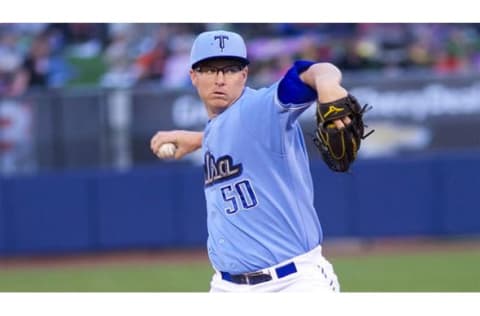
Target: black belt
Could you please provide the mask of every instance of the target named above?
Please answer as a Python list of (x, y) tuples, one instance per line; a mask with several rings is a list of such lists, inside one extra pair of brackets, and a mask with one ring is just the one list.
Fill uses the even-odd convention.
[[(266, 282), (272, 280), (272, 274), (262, 271), (257, 272), (242, 274), (233, 275), (227, 272), (221, 272), (222, 279), (233, 283), (240, 284), (247, 284), (252, 285), (261, 283)], [(298, 271), (295, 264), (296, 263), (292, 262), (285, 265), (278, 267), (273, 270), (276, 275), (279, 279), (287, 276)]]

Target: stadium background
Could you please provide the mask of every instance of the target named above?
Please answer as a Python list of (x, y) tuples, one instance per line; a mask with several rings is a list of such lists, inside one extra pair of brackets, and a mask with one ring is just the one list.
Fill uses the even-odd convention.
[[(375, 106), (366, 121), (377, 130), (365, 143), (352, 174), (340, 175), (329, 173), (308, 141), (316, 192), (316, 204), (325, 232), (327, 257), (330, 252), (345, 290), (354, 291), (476, 291), (480, 288), (478, 235), (480, 231), (480, 215), (476, 195), (480, 182), (478, 163), (480, 159), (480, 24), (380, 24), (370, 23), (318, 24), (300, 23), (250, 24), (103, 24), (68, 23), (64, 24), (0, 24), (0, 291), (21, 291), (206, 291), (211, 272), (203, 250), (206, 234), (202, 180), (201, 157), (194, 155), (179, 162), (160, 162), (149, 151), (149, 139), (157, 129), (183, 128), (201, 130), (207, 117), (188, 80), (189, 49), (196, 33), (215, 28), (223, 28), (239, 32), (246, 38), (252, 63), (249, 84), (255, 87), (265, 85), (279, 78), (293, 58), (301, 58), (334, 62), (344, 73), (344, 83), (361, 100)], [(311, 137), (314, 114), (310, 111), (301, 116), (301, 122), (307, 139)], [(329, 204), (321, 199), (326, 194), (336, 197), (336, 203)], [(456, 271), (450, 279), (442, 273), (450, 269)], [(97, 263), (84, 265), (87, 259)]]

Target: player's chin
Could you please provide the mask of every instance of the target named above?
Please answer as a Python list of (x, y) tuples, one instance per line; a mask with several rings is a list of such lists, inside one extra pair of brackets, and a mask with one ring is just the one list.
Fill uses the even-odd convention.
[(210, 102), (211, 108), (212, 108), (216, 110), (221, 111), (225, 110), (229, 106), (231, 102), (225, 99), (221, 99), (217, 98), (218, 99), (214, 99)]

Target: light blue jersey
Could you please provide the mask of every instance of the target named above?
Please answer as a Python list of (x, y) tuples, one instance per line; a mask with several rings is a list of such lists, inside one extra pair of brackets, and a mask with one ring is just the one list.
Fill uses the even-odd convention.
[(240, 98), (221, 114), (209, 121), (205, 129), (202, 147), (205, 161), (205, 193), (208, 216), (208, 251), (210, 259), (215, 269), (233, 274), (252, 272), (268, 267), (311, 250), (322, 242), (322, 232), (319, 220), (313, 205), (313, 187), (306, 148), (301, 128), (297, 120), (298, 116), (316, 100), (316, 92), (301, 81), (297, 75), (307, 69), (312, 63), (299, 60), (290, 70), (283, 79), (269, 87), (258, 90), (245, 88)]

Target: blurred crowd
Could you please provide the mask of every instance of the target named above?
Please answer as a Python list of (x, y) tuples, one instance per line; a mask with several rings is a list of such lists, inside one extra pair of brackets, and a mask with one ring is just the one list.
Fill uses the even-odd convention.
[(253, 66), (250, 70), (250, 84), (255, 85), (269, 84), (280, 77), (295, 58), (334, 62), (344, 72), (370, 72), (384, 76), (400, 76), (407, 71), (421, 71), (441, 75), (476, 73), (480, 72), (480, 24), (460, 24), (344, 23), (340, 24), (280, 23), (268, 24), (250, 23), (228, 24), (164, 23), (160, 24), (140, 23), (131, 24), (115, 23), (63, 23), (41, 24), (36, 23), (0, 24), (0, 96), (17, 96), (36, 89), (68, 87), (78, 85), (96, 85), (109, 88), (127, 88), (140, 85), (153, 85), (169, 88), (181, 88), (190, 86), (188, 74), (190, 46), (198, 32), (221, 28), (238, 32), (245, 37)]

